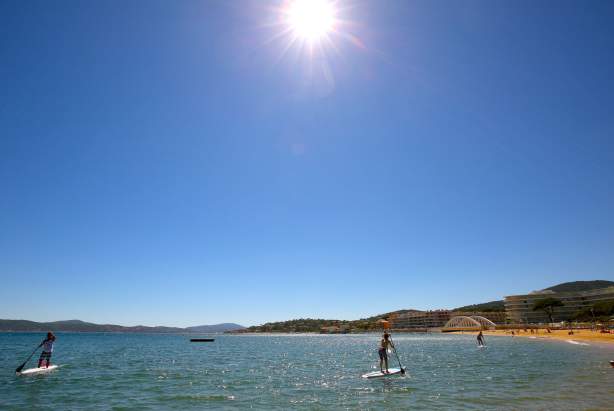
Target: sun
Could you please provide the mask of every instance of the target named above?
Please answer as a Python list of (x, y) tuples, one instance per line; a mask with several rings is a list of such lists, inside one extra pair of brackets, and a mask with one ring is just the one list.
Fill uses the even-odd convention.
[(263, 44), (274, 49), (275, 63), (283, 63), (293, 69), (293, 76), (300, 80), (300, 92), (321, 97), (333, 93), (336, 86), (336, 77), (343, 64), (333, 64), (334, 61), (342, 62), (346, 53), (344, 46), (356, 47), (363, 50), (367, 49), (358, 35), (363, 25), (359, 22), (353, 19), (353, 15), (360, 6), (361, 0), (275, 0), (267, 3), (275, 3), (262, 7), (266, 12), (262, 26), (268, 37)]
[(312, 43), (321, 39), (331, 32), (334, 28), (335, 22), (335, 10), (331, 1), (323, 0), (293, 0), (287, 6), (286, 13), (286, 23), (293, 32), (295, 36), (301, 39)]

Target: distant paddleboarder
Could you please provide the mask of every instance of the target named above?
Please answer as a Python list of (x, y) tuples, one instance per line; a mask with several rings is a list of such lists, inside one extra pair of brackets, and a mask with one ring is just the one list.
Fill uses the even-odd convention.
[(477, 340), (478, 346), (482, 347), (486, 346), (485, 345), (483, 334), (481, 330), (477, 336)]
[(38, 347), (44, 347), (39, 358), (38, 364), (38, 368), (42, 368), (44, 362), (47, 369), (51, 365), (50, 361), (52, 354), (53, 350), (53, 346), (56, 338), (52, 332), (48, 332), (47, 337)]
[[(391, 343), (389, 335), (387, 332), (384, 332), (383, 337), (380, 343), (380, 347), (378, 351), (379, 356), (380, 360), (380, 369), (382, 373), (389, 373), (388, 364), (388, 360), (387, 351), (390, 346), (391, 348)], [(383, 367), (385, 364), (385, 372)]]

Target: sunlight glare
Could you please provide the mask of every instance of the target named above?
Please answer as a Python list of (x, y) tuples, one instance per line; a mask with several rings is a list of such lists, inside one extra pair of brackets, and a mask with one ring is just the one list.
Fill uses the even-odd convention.
[(318, 40), (333, 29), (335, 18), (335, 11), (331, 2), (326, 0), (294, 0), (289, 6), (287, 12), (287, 23), (297, 36), (311, 42)]

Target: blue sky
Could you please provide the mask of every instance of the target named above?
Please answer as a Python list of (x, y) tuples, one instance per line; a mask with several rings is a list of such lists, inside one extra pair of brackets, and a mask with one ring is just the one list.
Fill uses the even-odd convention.
[(538, 1), (337, 1), (338, 26), (327, 44), (310, 55), (296, 43), (289, 48), (278, 23), (280, 1), (127, 1), (85, 2), (5, 1), (0, 4), (0, 277), (0, 318), (23, 318), (41, 321), (77, 318), (95, 322), (183, 326), (231, 321), (247, 325), (301, 317), (354, 319), (401, 308), (436, 309), (487, 301), (572, 280), (614, 279), (614, 52), (614, 2)]

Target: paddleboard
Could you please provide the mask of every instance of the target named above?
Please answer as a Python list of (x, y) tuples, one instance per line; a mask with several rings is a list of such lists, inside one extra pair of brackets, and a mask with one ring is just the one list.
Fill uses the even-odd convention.
[(55, 370), (60, 366), (56, 365), (52, 365), (47, 368), (46, 367), (38, 368), (32, 368), (24, 370), (15, 374), (22, 376), (28, 376), (47, 373)]
[(362, 375), (362, 378), (366, 378), (367, 379), (385, 377), (395, 375), (402, 373), (402, 370), (399, 368), (389, 368), (388, 373), (382, 373), (381, 371), (377, 371), (368, 373)]

